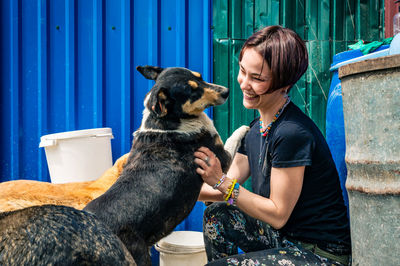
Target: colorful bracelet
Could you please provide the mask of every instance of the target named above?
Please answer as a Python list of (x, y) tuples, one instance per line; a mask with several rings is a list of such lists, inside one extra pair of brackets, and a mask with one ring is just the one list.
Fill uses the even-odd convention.
[(228, 201), (232, 194), (234, 187), (237, 182), (237, 179), (234, 179), (231, 184), (228, 188), (228, 190), (224, 199), (224, 201)]
[(219, 181), (213, 186), (213, 189), (217, 189), (225, 180), (227, 176), (225, 175), (227, 174), (223, 174)]
[(236, 206), (236, 203), (239, 193), (240, 186), (239, 183), (236, 183), (235, 187), (233, 191), (234, 198), (233, 199), (233, 204), (231, 205)]
[(234, 188), (232, 192), (231, 196), (227, 201), (227, 205), (231, 205), (236, 206), (236, 201), (238, 197), (239, 193), (240, 186), (239, 183), (236, 182), (234, 186)]

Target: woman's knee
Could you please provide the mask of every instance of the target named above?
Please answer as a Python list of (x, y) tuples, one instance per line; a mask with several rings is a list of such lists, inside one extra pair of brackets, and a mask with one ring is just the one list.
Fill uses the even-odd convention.
[(234, 212), (234, 208), (232, 206), (228, 206), (225, 202), (215, 202), (207, 207), (204, 212), (203, 223), (203, 227), (204, 237), (215, 240), (217, 239), (224, 238), (225, 234), (233, 229), (231, 227), (232, 221), (231, 223), (232, 217), (232, 212)]

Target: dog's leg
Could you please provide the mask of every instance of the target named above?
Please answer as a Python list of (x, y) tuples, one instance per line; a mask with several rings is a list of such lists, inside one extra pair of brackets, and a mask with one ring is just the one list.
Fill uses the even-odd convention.
[(240, 146), (241, 142), (243, 138), (247, 133), (249, 129), (249, 127), (243, 125), (234, 131), (230, 137), (226, 140), (224, 147), (226, 151), (230, 153), (230, 154), (233, 159), (237, 151)]
[(134, 259), (138, 266), (151, 266), (151, 257), (149, 252), (149, 248), (146, 244), (144, 240), (140, 239), (137, 240), (139, 241), (134, 241), (136, 242), (131, 245), (135, 247), (133, 251), (132, 250), (132, 255)]
[(246, 126), (241, 126), (240, 128), (236, 129), (233, 133), (227, 140), (224, 146), (218, 134), (215, 137), (215, 143), (214, 152), (220, 160), (223, 172), (229, 171), (228, 170), (233, 159), (235, 155), (241, 144), (242, 139), (245, 137), (250, 127)]
[(151, 259), (149, 251), (149, 247), (147, 245), (146, 241), (141, 237), (136, 234), (133, 231), (129, 230), (123, 230), (125, 231), (119, 233), (118, 236), (121, 240), (124, 243), (131, 254), (135, 261), (138, 266), (151, 266)]

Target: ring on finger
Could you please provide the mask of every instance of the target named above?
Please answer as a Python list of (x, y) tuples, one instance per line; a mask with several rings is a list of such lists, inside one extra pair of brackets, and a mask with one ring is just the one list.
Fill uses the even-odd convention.
[(209, 167), (209, 158), (207, 155), (204, 160)]

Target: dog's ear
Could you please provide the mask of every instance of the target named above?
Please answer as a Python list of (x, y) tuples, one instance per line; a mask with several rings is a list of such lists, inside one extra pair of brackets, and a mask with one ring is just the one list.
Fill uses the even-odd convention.
[(156, 80), (158, 76), (163, 70), (163, 68), (155, 66), (151, 66), (145, 65), (147, 66), (137, 66), (136, 68), (146, 79), (155, 80)]
[(158, 117), (162, 117), (166, 115), (167, 115), (168, 111), (166, 106), (168, 101), (168, 95), (165, 93), (168, 91), (163, 88), (159, 88), (155, 90), (152, 90), (148, 103), (148, 108), (154, 112)]

